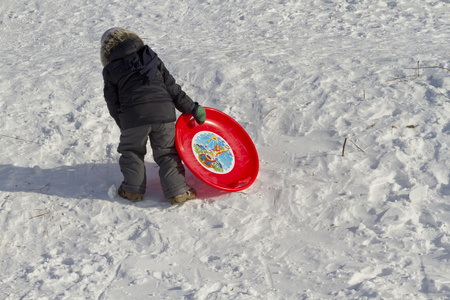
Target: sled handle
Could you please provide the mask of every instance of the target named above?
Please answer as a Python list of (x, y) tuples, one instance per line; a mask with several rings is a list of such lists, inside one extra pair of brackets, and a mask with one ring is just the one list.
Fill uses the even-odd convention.
[(234, 189), (235, 188), (239, 186), (244, 186), (250, 182), (251, 178), (249, 175), (248, 177), (247, 177), (243, 179), (238, 180), (229, 185), (229, 187)]

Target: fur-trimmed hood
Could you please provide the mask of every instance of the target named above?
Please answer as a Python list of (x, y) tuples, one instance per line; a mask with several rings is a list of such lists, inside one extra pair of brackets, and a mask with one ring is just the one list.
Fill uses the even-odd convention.
[(134, 39), (139, 41), (143, 43), (142, 39), (138, 35), (132, 31), (126, 29), (120, 28), (111, 28), (104, 33), (101, 40), (100, 55), (101, 62), (104, 67), (109, 64), (111, 51), (119, 44), (124, 41), (128, 39)]

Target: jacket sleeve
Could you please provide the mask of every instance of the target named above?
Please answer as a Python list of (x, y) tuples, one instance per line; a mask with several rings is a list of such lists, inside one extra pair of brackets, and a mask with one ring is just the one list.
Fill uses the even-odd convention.
[(120, 103), (119, 101), (118, 90), (117, 86), (112, 83), (110, 78), (109, 73), (106, 69), (103, 70), (104, 88), (104, 96), (110, 115), (112, 116), (119, 128), (121, 128), (121, 126), (119, 116)]
[(163, 62), (158, 58), (159, 60), (158, 64), (158, 68), (163, 76), (165, 85), (167, 90), (171, 97), (177, 109), (178, 110), (183, 113), (191, 113), (194, 101), (182, 90), (180, 85), (177, 84), (174, 78), (166, 68)]

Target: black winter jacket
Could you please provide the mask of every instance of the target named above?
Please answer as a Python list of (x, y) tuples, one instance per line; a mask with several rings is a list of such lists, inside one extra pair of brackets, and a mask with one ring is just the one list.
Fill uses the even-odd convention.
[(119, 127), (123, 130), (147, 124), (175, 122), (176, 118), (175, 107), (182, 113), (190, 113), (193, 106), (193, 101), (181, 88), (176, 82), (157, 55), (140, 41), (133, 39), (127, 39), (115, 47), (110, 53), (110, 63), (103, 68), (104, 88), (104, 96), (110, 113)]

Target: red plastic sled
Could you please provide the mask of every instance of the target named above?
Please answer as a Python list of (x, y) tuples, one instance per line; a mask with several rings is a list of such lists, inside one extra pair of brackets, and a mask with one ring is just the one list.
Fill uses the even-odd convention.
[(193, 118), (191, 114), (182, 114), (178, 119), (176, 123), (176, 134), (175, 143), (179, 154), (187, 168), (200, 179), (206, 183), (218, 189), (228, 191), (239, 191), (247, 188), (252, 185), (258, 175), (259, 167), (259, 161), (256, 149), (250, 137), (240, 124), (236, 122), (233, 118), (218, 110), (212, 108), (204, 107), (206, 111), (206, 122), (202, 125), (198, 125)]

